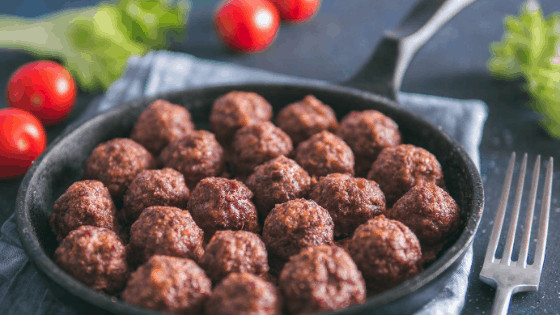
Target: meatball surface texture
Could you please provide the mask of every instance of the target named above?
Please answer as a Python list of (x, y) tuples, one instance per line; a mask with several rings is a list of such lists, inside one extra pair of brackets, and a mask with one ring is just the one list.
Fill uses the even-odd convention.
[(395, 286), (417, 274), (421, 271), (421, 263), (422, 256), (419, 241), (411, 230), (399, 221), (388, 219), (380, 215), (359, 226), (354, 233), (348, 247), (349, 252), (362, 274), (371, 293), (378, 293)]
[(435, 156), (426, 150), (422, 148), (407, 144), (403, 144), (382, 150), (375, 162), (374, 162), (368, 175), (368, 179), (372, 179), (378, 183), (386, 198), (387, 206), (391, 206), (413, 186), (427, 182), (432, 182), (439, 186), (444, 186), (443, 172), (440, 164)]
[(300, 143), (296, 149), (295, 158), (298, 164), (302, 166), (311, 176), (324, 176), (333, 173), (343, 173), (354, 174), (354, 156), (351, 149), (342, 139), (327, 131), (324, 131), (314, 135), (306, 141)]
[(114, 293), (123, 288), (126, 283), (128, 275), (128, 268), (126, 258), (126, 249), (115, 232), (105, 228), (84, 225), (72, 231), (64, 238), (55, 251), (54, 256), (54, 262), (76, 279), (96, 290), (110, 293)]
[(215, 287), (213, 292), (206, 304), (205, 315), (237, 314), (242, 315), (248, 314), (261, 315), (280, 315), (282, 304), (276, 288), (273, 284), (252, 274), (246, 273), (232, 273), (223, 280), (220, 284)]
[(201, 312), (206, 301), (211, 293), (211, 282), (207, 277), (202, 269), (193, 261), (189, 259), (157, 255), (152, 257), (144, 264), (132, 273), (125, 289), (122, 294), (122, 299), (126, 302), (135, 305), (163, 312), (178, 314), (196, 314)]
[(170, 206), (185, 209), (190, 193), (182, 174), (175, 170), (170, 168), (165, 168), (158, 170), (144, 170), (137, 175), (130, 185), (123, 199), (123, 210), (124, 216), (128, 222), (134, 222), (145, 208), (152, 206)]
[(267, 121), (243, 127), (238, 130), (235, 135), (233, 145), (232, 166), (234, 173), (238, 176), (246, 176), (252, 173), (255, 167), (263, 163), (281, 155), (288, 156), (293, 150), (292, 142), (288, 135), (279, 128), (275, 126), (270, 122)]
[(294, 199), (281, 204), (276, 205), (265, 220), (263, 230), (263, 240), (266, 244), (269, 255), (274, 255), (282, 260), (286, 260), (291, 256), (298, 253), (302, 249), (306, 247), (325, 244), (333, 244), (333, 238), (334, 223), (327, 210), (323, 208), (313, 201), (304, 199)]
[(55, 202), (53, 206), (53, 211), (49, 219), (51, 228), (55, 232), (58, 241), (64, 239), (69, 232), (84, 225), (88, 225), (110, 229), (119, 234), (118, 221), (116, 217), (116, 208), (108, 190), (100, 181), (92, 180), (85, 180), (73, 183)]
[(234, 272), (255, 274), (260, 276), (269, 271), (266, 247), (258, 235), (247, 231), (235, 231), (226, 230), (222, 231), (217, 231), (206, 246), (204, 254), (200, 260), (200, 264), (205, 270), (209, 277), (216, 283), (229, 274)]
[(380, 112), (375, 110), (365, 110), (363, 111), (354, 111), (345, 116), (341, 122), (337, 134), (340, 137), (347, 143), (354, 153), (355, 159), (355, 171), (358, 176), (366, 176), (372, 164), (380, 153), (382, 149), (401, 144), (402, 138), (397, 125), (393, 120)]
[(329, 211), (335, 225), (334, 231), (336, 236), (350, 236), (357, 227), (377, 215), (385, 213), (385, 198), (383, 193), (376, 182), (362, 178), (356, 178), (346, 174), (334, 173), (321, 178), (314, 186), (310, 194), (310, 198)]
[(131, 132), (131, 138), (135, 141), (142, 145), (154, 155), (158, 155), (165, 146), (171, 142), (179, 139), (183, 137), (188, 133), (194, 130), (194, 126), (189, 111), (183, 107), (161, 99), (155, 101), (149, 105), (139, 117)]
[(272, 117), (273, 113), (272, 108), (268, 101), (258, 94), (253, 92), (233, 91), (220, 97), (214, 102), (210, 116), (210, 121), (212, 129), (215, 134), (217, 139), (224, 145), (231, 143), (236, 131), (243, 127), (265, 121), (269, 121)]
[(146, 169), (151, 169), (156, 167), (156, 161), (148, 151), (142, 146), (131, 139), (123, 138), (116, 138), (100, 144), (95, 147), (85, 164), (84, 171), (84, 178), (98, 180), (102, 182), (108, 189), (112, 197), (117, 198), (121, 198), (136, 175)]
[(335, 246), (322, 245), (303, 249), (299, 254), (291, 257), (282, 270), (279, 280), (279, 286), (283, 296), (286, 300), (286, 305), (291, 314), (311, 313), (341, 309), (357, 303), (364, 303), (366, 296), (366, 290), (364, 280), (356, 265), (348, 253), (342, 248)]
[(426, 183), (413, 187), (394, 204), (387, 214), (391, 218), (397, 220), (403, 223), (411, 229), (419, 239), (422, 249), (424, 260), (433, 259), (437, 253), (442, 247), (446, 241), (446, 238), (458, 230), (461, 223), (460, 209), (454, 199), (444, 190), (440, 187), (432, 183)]
[(273, 207), (277, 204), (298, 198), (302, 198), (306, 196), (311, 186), (311, 179), (308, 173), (300, 166), (295, 161), (284, 156), (280, 156), (274, 159), (257, 166), (247, 180), (246, 183), (254, 194), (254, 200), (260, 215), (265, 218)]
[(163, 149), (159, 157), (163, 165), (177, 170), (184, 175), (187, 186), (191, 189), (203, 178), (220, 175), (224, 170), (224, 151), (212, 133), (202, 130), (190, 132), (184, 137), (171, 143)]
[(197, 223), (204, 231), (208, 240), (218, 230), (244, 230), (257, 233), (261, 230), (258, 221), (257, 211), (251, 200), (253, 193), (241, 182), (237, 180), (215, 177), (210, 177), (202, 180), (192, 192), (188, 204), (188, 208)]
[(334, 132), (338, 129), (338, 124), (335, 113), (331, 107), (324, 104), (312, 95), (308, 95), (304, 99), (289, 105), (280, 110), (276, 118), (277, 125), (289, 135), (295, 146), (313, 135), (322, 131), (329, 131)]
[(203, 255), (203, 247), (204, 233), (196, 224), (188, 211), (173, 207), (157, 206), (153, 206), (145, 209), (131, 227), (129, 245), (128, 243), (129, 260), (132, 265), (138, 265), (146, 261), (153, 255), (164, 255), (187, 258), (197, 260)]

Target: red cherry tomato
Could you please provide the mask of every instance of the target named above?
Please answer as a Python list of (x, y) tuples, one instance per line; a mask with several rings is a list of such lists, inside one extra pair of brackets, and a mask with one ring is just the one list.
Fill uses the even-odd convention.
[(33, 161), (43, 152), (46, 146), (46, 136), (45, 131), (40, 121), (31, 114), (25, 111), (13, 108), (9, 108), (0, 110), (0, 178), (9, 178), (18, 176), (24, 174), (30, 166)]
[(245, 52), (254, 52), (266, 49), (272, 42), (275, 38), (279, 27), (279, 18), (278, 13), (274, 5), (266, 0), (230, 0), (222, 3), (218, 8), (215, 15), (214, 21), (217, 32), (222, 41), (232, 49)]
[(316, 12), (320, 5), (321, 0), (269, 0), (275, 4), (282, 20), (296, 22), (304, 22), (310, 19)]
[(25, 110), (33, 114), (45, 124), (48, 125), (56, 123), (64, 119), (70, 112), (73, 107), (76, 96), (76, 86), (73, 78), (69, 72), (64, 67), (57, 63), (49, 61), (38, 61), (25, 64), (13, 73), (9, 80), (7, 88), (7, 99), (10, 106)]

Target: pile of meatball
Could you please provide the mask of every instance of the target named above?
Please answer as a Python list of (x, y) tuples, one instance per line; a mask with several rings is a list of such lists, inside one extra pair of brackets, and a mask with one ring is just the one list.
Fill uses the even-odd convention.
[(233, 91), (215, 100), (210, 117), (211, 131), (196, 130), (187, 108), (161, 100), (155, 101), (140, 115), (128, 138), (118, 138), (99, 144), (84, 164), (83, 180), (74, 183), (54, 203), (50, 224), (60, 243), (54, 254), (54, 261), (72, 276), (96, 290), (114, 295), (131, 304), (165, 312), (181, 314), (298, 314), (340, 309), (365, 301), (366, 297), (391, 288), (419, 273), (426, 264), (430, 263), (459, 229), (461, 223), (460, 208), (445, 189), (441, 166), (433, 154), (422, 148), (402, 142), (398, 126), (392, 119), (375, 110), (353, 111), (338, 121), (332, 108), (310, 95), (281, 109), (272, 123), (273, 108), (262, 96), (251, 92)]

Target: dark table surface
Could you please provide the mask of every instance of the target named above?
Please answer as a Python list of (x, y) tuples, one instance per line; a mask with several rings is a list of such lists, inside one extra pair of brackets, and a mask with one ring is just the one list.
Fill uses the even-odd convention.
[[(538, 127), (538, 117), (524, 106), (527, 96), (522, 92), (519, 82), (502, 82), (490, 77), (486, 68), (486, 62), (489, 56), (488, 45), (502, 36), (502, 20), (505, 15), (517, 13), (523, 0), (479, 0), (462, 12), (441, 30), (420, 50), (407, 71), (402, 87), (404, 91), (467, 99), (480, 99), (488, 103), (489, 113), (481, 146), (481, 170), (486, 196), (485, 212), (474, 245), (474, 260), (464, 314), (482, 314), (490, 312), (494, 290), (479, 281), (478, 277), (497, 206), (507, 162), (511, 151), (528, 152), (531, 160), (538, 155), (560, 157), (560, 141), (551, 139)], [(282, 25), (276, 41), (268, 51), (252, 55), (236, 54), (225, 49), (218, 40), (212, 26), (211, 19), (217, 0), (194, 0), (192, 12), (188, 24), (188, 37), (185, 42), (175, 46), (173, 50), (189, 53), (199, 57), (229, 62), (288, 74), (337, 82), (345, 80), (358, 70), (372, 52), (383, 32), (397, 24), (414, 2), (409, 0), (359, 0), (325, 1), (315, 19), (303, 25)], [(539, 292), (520, 293), (514, 296), (510, 312), (514, 314), (558, 314), (560, 310), (560, 268), (556, 267), (560, 259), (560, 234), (557, 228), (560, 224), (560, 183), (560, 166), (556, 166), (554, 179), (548, 249)], [(99, 2), (95, 0), (25, 0), (21, 1), (1, 1), (0, 13), (33, 17), (65, 8), (89, 5)], [(34, 59), (24, 53), (0, 50), (0, 87), (5, 88), (9, 75), (19, 66)], [(0, 222), (4, 221), (13, 211), (20, 180), (0, 181)], [(70, 121), (78, 116), (95, 96), (81, 92)], [(560, 2), (556, 0), (540, 0), (545, 14), (560, 10)], [(54, 139), (65, 126), (48, 128), (49, 141)], [(0, 107), (7, 106), (2, 97)]]

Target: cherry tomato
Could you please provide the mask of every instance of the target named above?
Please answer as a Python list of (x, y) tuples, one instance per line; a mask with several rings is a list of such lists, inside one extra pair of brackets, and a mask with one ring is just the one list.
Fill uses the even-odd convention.
[(294, 22), (304, 22), (310, 19), (316, 12), (320, 5), (321, 0), (269, 0), (276, 5), (280, 16), (282, 20)]
[(9, 80), (7, 88), (7, 99), (10, 106), (25, 110), (33, 114), (45, 124), (50, 125), (58, 122), (64, 119), (70, 112), (73, 107), (76, 96), (76, 87), (74, 79), (68, 71), (64, 67), (57, 63), (50, 61), (37, 61), (25, 64), (13, 73)]
[(266, 0), (230, 0), (222, 3), (218, 8), (215, 15), (214, 21), (217, 32), (222, 41), (232, 49), (245, 52), (254, 52), (264, 50), (272, 43), (276, 36), (279, 26), (279, 18), (278, 13), (274, 5)]
[(30, 166), (33, 161), (43, 152), (46, 146), (46, 136), (45, 131), (40, 121), (30, 113), (19, 109), (11, 108), (0, 110), (0, 178), (9, 178), (18, 176), (24, 174)]

